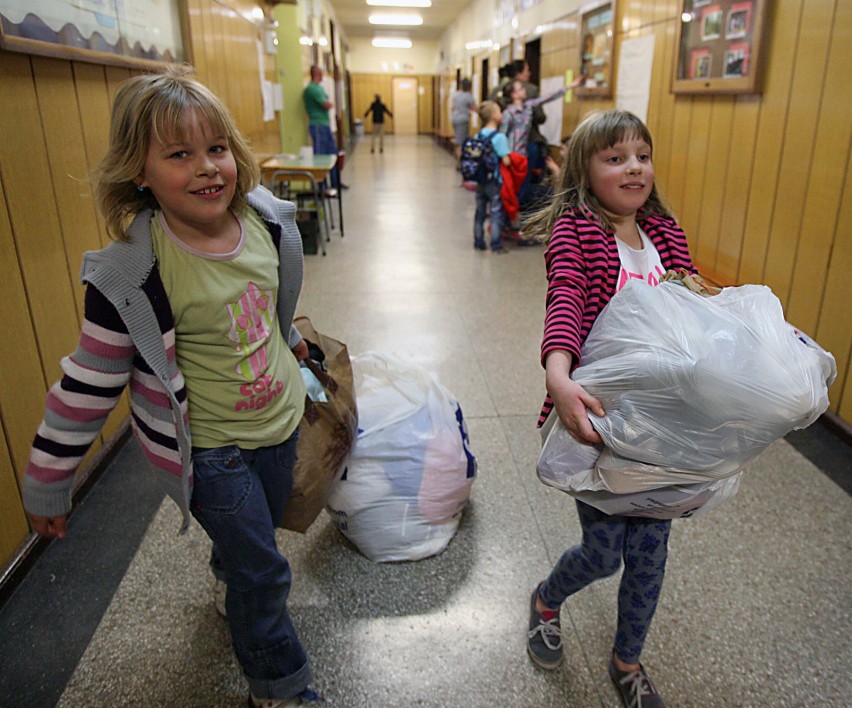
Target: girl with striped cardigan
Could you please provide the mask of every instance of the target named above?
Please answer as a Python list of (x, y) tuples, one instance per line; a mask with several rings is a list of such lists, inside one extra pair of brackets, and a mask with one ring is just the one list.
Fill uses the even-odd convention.
[[(548, 429), (558, 416), (574, 439), (587, 444), (600, 444), (602, 440), (589, 421), (587, 410), (603, 417), (602, 404), (571, 379), (571, 372), (580, 362), (581, 347), (601, 311), (617, 291), (632, 277), (656, 286), (665, 270), (682, 267), (694, 273), (685, 236), (655, 189), (651, 138), (647, 127), (630, 112), (616, 110), (589, 114), (572, 134), (552, 202), (535, 216), (529, 231), (548, 241), (545, 253), (548, 282), (541, 360), (546, 372), (547, 395), (538, 424)], [(532, 593), (527, 641), (530, 658), (543, 669), (555, 669), (562, 661), (562, 640), (558, 609), (567, 598), (595, 580), (616, 573), (624, 562), (618, 597), (618, 623), (608, 670), (626, 706), (663, 706), (663, 702), (638, 659), (656, 607), (663, 580), (671, 522), (645, 518), (607, 515), (577, 500), (579, 519), (583, 531), (581, 544), (564, 552), (549, 575)]]
[(130, 386), (131, 426), (159, 481), (183, 512), (184, 529), (193, 515), (212, 540), (211, 567), (216, 578), (226, 586), (225, 609), (235, 652), (249, 684), (251, 704), (297, 705), (317, 697), (308, 687), (312, 670), (286, 607), (292, 569), (276, 547), (275, 529), (291, 491), (299, 424), (304, 410), (305, 387), (297, 363), (307, 355), (307, 346), (292, 323), (303, 278), (301, 239), (295, 223), (295, 208), (259, 186), (259, 168), (227, 109), (184, 68), (175, 67), (159, 75), (134, 76), (119, 87), (114, 100), (108, 151), (94, 176), (95, 198), (114, 243), (84, 257), (85, 315), (77, 350), (62, 361), (63, 377), (48, 393), (45, 417), (36, 436), (24, 482), (24, 501), (33, 529), (45, 537), (65, 537), (75, 470), (125, 389)]

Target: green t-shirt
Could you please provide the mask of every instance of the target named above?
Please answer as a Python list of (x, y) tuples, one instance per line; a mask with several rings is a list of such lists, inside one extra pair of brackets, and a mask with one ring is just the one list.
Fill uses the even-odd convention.
[(233, 444), (249, 449), (278, 444), (289, 438), (298, 426), (304, 411), (305, 387), (296, 359), (286, 343), (286, 333), (281, 333), (276, 311), (279, 254), (261, 218), (250, 208), (240, 215), (241, 238), (232, 253), (211, 255), (189, 248), (170, 232), (160, 211), (151, 223), (155, 255), (175, 320), (175, 354), (178, 367), (186, 382), (190, 428), (194, 446), (210, 448)]
[(316, 83), (310, 82), (306, 87), (304, 91), (303, 97), (310, 124), (328, 126), (330, 125), (328, 109), (323, 108), (323, 103), (329, 100), (325, 91), (321, 85)]

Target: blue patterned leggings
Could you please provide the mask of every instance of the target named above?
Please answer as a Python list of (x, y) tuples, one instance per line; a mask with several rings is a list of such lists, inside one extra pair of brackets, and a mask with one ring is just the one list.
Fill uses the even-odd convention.
[(561, 557), (539, 590), (545, 606), (555, 609), (561, 606), (565, 599), (598, 579), (615, 574), (624, 562), (618, 597), (618, 621), (614, 644), (614, 653), (625, 663), (637, 663), (658, 602), (665, 570), (671, 521), (635, 517), (609, 516), (577, 500), (578, 513), (583, 532), (581, 545), (567, 550)]

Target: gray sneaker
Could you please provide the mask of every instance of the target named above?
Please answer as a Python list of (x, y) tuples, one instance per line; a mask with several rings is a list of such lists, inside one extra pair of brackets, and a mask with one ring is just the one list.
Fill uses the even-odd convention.
[(631, 672), (621, 671), (615, 664), (614, 659), (610, 659), (609, 674), (617, 688), (624, 705), (628, 708), (664, 708), (664, 703), (641, 664), (639, 669)]
[(561, 664), (563, 652), (560, 619), (558, 609), (550, 620), (545, 620), (541, 613), (536, 609), (536, 600), (539, 591), (540, 585), (535, 588), (531, 597), (529, 627), (527, 643), (528, 654), (534, 663), (544, 669), (551, 670), (556, 668)]

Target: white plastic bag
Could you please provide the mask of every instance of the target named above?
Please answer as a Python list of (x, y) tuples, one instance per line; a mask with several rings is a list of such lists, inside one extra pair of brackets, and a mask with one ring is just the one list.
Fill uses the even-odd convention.
[[(666, 519), (696, 517), (705, 514), (736, 494), (738, 490), (742, 471), (724, 479), (701, 482), (676, 483), (677, 475), (670, 475), (663, 484), (643, 486), (637, 483), (630, 491), (613, 489), (604, 477), (598, 473), (596, 465), (602, 452), (606, 448), (581, 444), (572, 438), (554, 412), (551, 416), (537, 465), (537, 473), (542, 482), (566, 492), (610, 515), (625, 515)], [(649, 468), (654, 466), (633, 462), (634, 469)]]
[[(809, 426), (828, 406), (827, 390), (837, 373), (833, 356), (785, 322), (779, 301), (767, 287), (751, 285), (724, 289), (716, 296), (705, 298), (672, 281), (653, 287), (633, 280), (615, 295), (597, 319), (582, 349), (581, 363), (571, 377), (602, 402), (606, 416), (588, 416), (606, 445), (600, 450), (581, 445), (555, 426), (538, 462), (541, 480), (577, 496), (582, 493), (599, 502), (609, 495), (646, 495), (633, 499), (635, 515), (657, 515), (640, 513), (653, 490), (657, 505), (663, 490), (675, 485), (679, 493), (666, 497), (662, 506), (675, 510), (698, 501), (723, 500), (737, 491), (734, 483), (713, 485), (733, 478), (768, 445), (792, 430)], [(612, 503), (622, 508), (625, 499)]]
[(741, 469), (768, 445), (792, 430), (807, 427), (828, 408), (828, 386), (836, 373), (833, 356), (798, 339), (785, 321), (780, 303), (768, 287), (753, 285), (726, 288), (714, 297), (703, 297), (674, 282), (652, 287), (634, 280), (616, 294), (598, 318), (582, 350), (581, 364), (572, 377), (603, 403), (605, 417), (589, 416), (614, 458), (608, 460), (611, 484), (615, 484), (622, 457), (690, 475), (692, 481), (726, 478)]
[(359, 431), (343, 477), (334, 487), (327, 504), (327, 511), (338, 529), (367, 557), (377, 562), (421, 559), (442, 552), (455, 534), (476, 473), (476, 461), (468, 446), (468, 438), (459, 404), (430, 372), (389, 355), (366, 353), (352, 358), (355, 390), (359, 414)]

